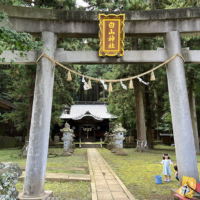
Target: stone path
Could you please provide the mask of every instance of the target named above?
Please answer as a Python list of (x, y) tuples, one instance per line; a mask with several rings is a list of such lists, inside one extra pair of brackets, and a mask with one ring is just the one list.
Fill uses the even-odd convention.
[(92, 196), (92, 200), (127, 200), (131, 199), (132, 200), (136, 200), (133, 196), (125, 186), (120, 179), (110, 167), (96, 149), (88, 149), (88, 158), (90, 170), (91, 180)]

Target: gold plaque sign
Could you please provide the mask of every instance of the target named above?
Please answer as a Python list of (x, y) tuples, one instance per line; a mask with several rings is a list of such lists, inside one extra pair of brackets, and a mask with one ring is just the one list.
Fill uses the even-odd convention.
[(100, 48), (99, 52), (99, 56), (123, 56), (124, 54), (124, 50), (123, 48), (124, 44), (123, 42), (125, 34), (124, 33), (124, 26), (125, 26), (124, 22), (125, 18), (125, 14), (116, 15), (112, 14), (109, 15), (99, 14), (99, 18), (100, 24), (99, 22), (100, 33), (99, 31), (100, 45), (99, 43)]

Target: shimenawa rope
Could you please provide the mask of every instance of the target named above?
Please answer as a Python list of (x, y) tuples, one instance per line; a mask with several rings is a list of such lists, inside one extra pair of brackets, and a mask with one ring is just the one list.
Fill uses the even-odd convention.
[[(132, 77), (122, 79), (110, 80), (101, 79), (105, 82), (109, 82), (109, 83), (113, 82), (128, 81), (132, 80), (136, 78), (140, 77), (152, 72), (157, 69), (163, 66), (163, 65), (167, 65), (169, 62), (177, 57), (178, 57), (182, 58), (185, 63), (185, 59), (178, 53), (174, 55), (169, 59), (163, 63), (154, 68), (143, 73)], [(37, 64), (39, 60), (43, 57), (45, 57), (51, 61), (55, 66), (58, 65), (71, 72), (79, 76), (83, 77), (83, 76), (88, 79), (90, 80), (99, 81), (100, 81), (100, 79), (91, 77), (89, 76), (83, 75), (71, 69), (70, 69), (59, 63), (46, 54), (43, 54), (37, 59), (36, 64)]]

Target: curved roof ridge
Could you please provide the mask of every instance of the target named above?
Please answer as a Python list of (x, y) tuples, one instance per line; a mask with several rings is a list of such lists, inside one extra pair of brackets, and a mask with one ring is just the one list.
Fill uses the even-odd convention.
[(92, 117), (97, 120), (102, 121), (103, 119), (90, 113), (90, 111), (86, 111), (85, 113), (71, 119), (75, 120), (79, 120), (83, 118), (84, 117), (88, 116)]

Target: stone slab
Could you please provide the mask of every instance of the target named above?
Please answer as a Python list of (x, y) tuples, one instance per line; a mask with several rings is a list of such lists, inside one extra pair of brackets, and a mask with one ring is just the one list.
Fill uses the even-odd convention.
[[(79, 174), (81, 175), (76, 174), (72, 174), (56, 173), (46, 173), (46, 177), (45, 180), (48, 181), (55, 182), (59, 181), (57, 182), (63, 181), (61, 182), (77, 181), (91, 181), (90, 176), (91, 175), (85, 175)], [(17, 179), (20, 181), (24, 181), (25, 175), (24, 171), (22, 175), (23, 176), (21, 176)]]
[(98, 199), (101, 200), (112, 200), (113, 199), (111, 193), (110, 192), (104, 193), (106, 192), (97, 192)]
[(105, 176), (105, 179), (108, 180), (117, 180), (113, 177), (115, 176), (107, 175), (109, 176)]
[(105, 180), (103, 176), (99, 176), (99, 177), (94, 176), (95, 180)]
[(20, 200), (42, 200), (48, 197), (53, 197), (53, 192), (51, 191), (45, 191), (43, 195), (39, 197), (22, 197), (22, 193), (20, 193), (18, 197), (19, 197)]
[(97, 182), (95, 183), (97, 188), (97, 186), (107, 185), (105, 184), (107, 183), (101, 182)]
[(109, 188), (111, 192), (123, 192), (123, 190), (119, 184), (109, 184)]
[(95, 176), (99, 176), (103, 175), (101, 171), (100, 173), (94, 173)]
[(102, 172), (106, 173), (110, 173), (110, 170), (107, 169), (109, 168), (102, 170)]
[(102, 175), (106, 176), (112, 176), (112, 174), (110, 173), (106, 173)]
[(110, 192), (109, 188), (108, 188), (107, 184), (105, 185), (100, 185), (96, 186), (96, 190), (99, 192), (103, 192), (102, 191), (106, 192)]
[[(84, 171), (87, 169), (83, 168), (71, 167), (47, 167), (46, 170), (55, 170), (53, 169), (60, 170), (71, 170), (80, 171)], [(25, 167), (23, 166), (18, 166), (24, 171), (25, 171)]]
[(126, 199), (127, 198), (128, 199), (127, 195), (123, 192), (111, 192), (112, 195), (114, 199), (123, 199), (121, 198)]
[(96, 185), (101, 184), (107, 185), (106, 181), (105, 180), (105, 179), (101, 180), (95, 180)]
[(107, 180), (107, 184), (110, 185), (111, 184), (112, 185), (116, 184), (119, 185), (118, 181), (116, 180)]

